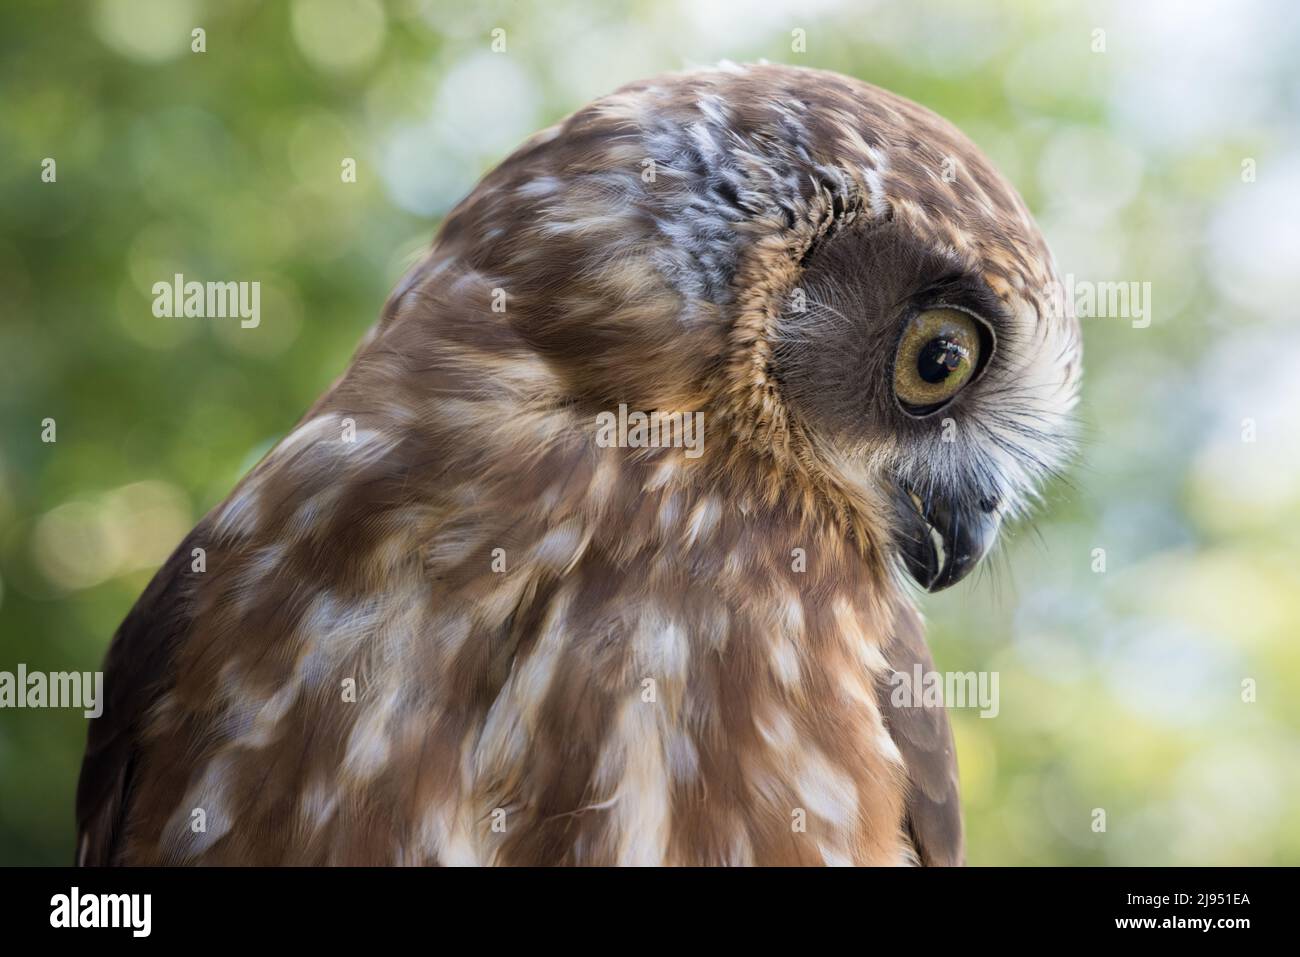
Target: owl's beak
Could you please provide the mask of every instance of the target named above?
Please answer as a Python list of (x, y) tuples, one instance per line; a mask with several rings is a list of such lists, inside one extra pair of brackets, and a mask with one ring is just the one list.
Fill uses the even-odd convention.
[(954, 499), (945, 500), (935, 495), (925, 499), (900, 485), (895, 500), (898, 519), (897, 544), (909, 573), (927, 591), (936, 592), (951, 586), (966, 576), (992, 547), (1000, 524), (1000, 513), (996, 503), (975, 497), (973, 501)]

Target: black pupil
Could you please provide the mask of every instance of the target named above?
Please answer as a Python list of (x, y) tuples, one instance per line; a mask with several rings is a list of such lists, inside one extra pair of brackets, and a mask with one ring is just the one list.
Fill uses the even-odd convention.
[(946, 380), (950, 374), (958, 370), (967, 353), (965, 349), (957, 343), (945, 338), (940, 337), (931, 340), (923, 347), (918, 357), (917, 370), (921, 380), (931, 384), (940, 383)]

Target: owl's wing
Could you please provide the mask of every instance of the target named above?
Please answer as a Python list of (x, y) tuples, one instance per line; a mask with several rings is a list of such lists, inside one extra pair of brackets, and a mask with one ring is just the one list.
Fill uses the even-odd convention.
[[(964, 840), (958, 786), (957, 762), (948, 715), (944, 707), (896, 706), (891, 699), (892, 686), (882, 685), (878, 695), (878, 701), (886, 726), (904, 761), (910, 782), (907, 810), (907, 824), (919, 861), (926, 866), (955, 866), (964, 864)], [(885, 658), (893, 669), (910, 675), (916, 663), (927, 673), (933, 669), (933, 662), (924, 635), (923, 625), (917, 613), (909, 608), (900, 612), (892, 641), (885, 650)]]
[(77, 787), (76, 810), (78, 828), (77, 865), (104, 866), (115, 863), (130, 796), (141, 722), (163, 691), (170, 672), (169, 663), (176, 645), (189, 628), (190, 614), (186, 582), (193, 532), (163, 565), (120, 626), (110, 646), (103, 668), (106, 699), (100, 716), (90, 721), (86, 750)]

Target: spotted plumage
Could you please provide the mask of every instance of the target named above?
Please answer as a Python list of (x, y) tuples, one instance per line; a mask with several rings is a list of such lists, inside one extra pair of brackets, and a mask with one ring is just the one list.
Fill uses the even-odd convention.
[[(918, 105), (840, 75), (775, 66), (727, 67), (633, 83), (528, 140), (450, 213), (428, 254), (398, 286), (342, 378), (179, 547), (121, 626), (108, 655), (106, 712), (92, 726), (77, 798), (83, 863), (354, 864), (946, 864), (963, 860), (955, 755), (943, 710), (894, 706), (886, 690), (890, 673), (932, 664), (903, 569), (930, 583), (978, 556), (919, 554), (931, 536), (968, 543), (970, 525), (1017, 512), (1064, 457), (1080, 359), (1076, 325), (1049, 308), (1052, 261), (1021, 200), (958, 131)], [(938, 304), (977, 315), (997, 347), (978, 377), (941, 414), (913, 418), (896, 405), (889, 372), (906, 316)], [(631, 410), (703, 413), (703, 454), (594, 442), (597, 417), (624, 404)], [(207, 570), (194, 571), (192, 549), (202, 547)]]

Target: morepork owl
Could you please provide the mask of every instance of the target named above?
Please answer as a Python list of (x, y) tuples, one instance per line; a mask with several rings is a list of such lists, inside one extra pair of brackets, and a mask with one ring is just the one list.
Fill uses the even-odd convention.
[(964, 859), (955, 757), (945, 712), (891, 701), (890, 676), (932, 666), (906, 577), (933, 591), (963, 578), (986, 552), (1002, 519), (1020, 512), (1064, 457), (1081, 361), (1077, 324), (1050, 301), (1055, 272), (1045, 245), (1018, 195), (954, 127), (912, 102), (835, 74), (764, 64), (661, 77), (627, 86), (528, 140), (449, 214), (428, 254), (401, 282), (341, 379), (176, 550), (120, 627), (107, 657), (105, 714), (92, 724), (78, 795), (79, 861), (90, 864), (952, 864)]

